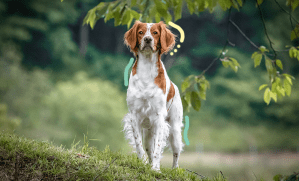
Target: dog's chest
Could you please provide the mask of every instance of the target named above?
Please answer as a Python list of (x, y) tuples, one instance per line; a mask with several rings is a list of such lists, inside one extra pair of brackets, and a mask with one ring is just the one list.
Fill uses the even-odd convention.
[(155, 78), (156, 78), (158, 74), (157, 69), (155, 66), (151, 65), (138, 65), (137, 69), (137, 73), (133, 77), (131, 73), (131, 75), (127, 94), (127, 102), (130, 109), (135, 110), (139, 110), (139, 112), (145, 114), (143, 115), (148, 115), (158, 111), (158, 110), (162, 108), (165, 104), (163, 100), (166, 100), (163, 92), (161, 88), (158, 87), (155, 83)]

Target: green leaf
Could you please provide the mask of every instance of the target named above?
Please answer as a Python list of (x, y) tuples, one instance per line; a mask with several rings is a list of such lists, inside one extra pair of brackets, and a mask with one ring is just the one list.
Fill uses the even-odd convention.
[(232, 6), (238, 10), (239, 12), (239, 7), (237, 2), (235, 1), (237, 0), (231, 0), (232, 4)]
[[(199, 92), (199, 97), (204, 100), (206, 100), (206, 89), (201, 86), (201, 84), (197, 83), (197, 85)], [(205, 86), (206, 88), (206, 85)]]
[(225, 11), (229, 8), (231, 4), (229, 5), (226, 0), (218, 0), (218, 2), (221, 8)]
[(291, 49), (290, 47), (289, 54), (290, 58), (293, 58), (293, 51), (294, 47), (292, 47)]
[(174, 12), (175, 17), (175, 21), (178, 21), (176, 20), (181, 19), (182, 15), (182, 2), (184, 1), (180, 0), (178, 4), (176, 6)]
[(194, 3), (190, 0), (186, 0), (187, 4), (187, 8), (188, 8), (191, 15), (193, 14), (194, 10)]
[(181, 87), (183, 93), (190, 85), (190, 82), (185, 80), (182, 84)]
[(210, 89), (210, 84), (208, 80), (205, 80), (205, 83), (208, 89)]
[(155, 19), (156, 23), (160, 22), (160, 16), (157, 12), (155, 15)]
[(269, 52), (269, 50), (264, 46), (260, 46), (259, 49), (262, 53), (267, 52)]
[(189, 111), (188, 107), (189, 109), (189, 106), (184, 97), (185, 96), (181, 97), (182, 105), (183, 105), (183, 109), (184, 111), (187, 110)]
[(264, 100), (267, 104), (268, 106), (270, 102), (270, 90), (271, 89), (267, 88), (264, 93)]
[(231, 59), (234, 65), (238, 67), (242, 67), (240, 65), (235, 58), (229, 57), (229, 59)]
[(114, 22), (114, 26), (116, 26), (120, 25), (121, 21), (120, 22), (121, 18), (121, 13), (120, 15), (121, 10), (121, 6), (119, 6), (113, 10), (114, 20), (115, 18)]
[(192, 90), (191, 97), (191, 103), (193, 108), (197, 111), (199, 111), (201, 106), (201, 102), (197, 93), (193, 91)]
[(254, 67), (256, 67), (260, 65), (262, 58), (262, 54), (258, 53), (257, 53), (254, 58)]
[(95, 9), (92, 9), (88, 18), (87, 23), (89, 22), (91, 28), (93, 29), (95, 24), (95, 17), (96, 19)]
[(274, 82), (273, 84), (272, 82), (272, 86), (271, 91), (275, 92), (276, 91), (277, 83), (278, 82)]
[(100, 17), (105, 14), (109, 6), (109, 3), (106, 3), (102, 2), (98, 4), (95, 8), (96, 8), (96, 12)]
[(136, 20), (139, 20), (141, 15), (142, 14), (140, 14), (133, 10), (131, 10), (131, 13)]
[(122, 24), (123, 25), (127, 24), (130, 20), (131, 18), (131, 14), (129, 10), (125, 10), (124, 14), (122, 18), (122, 22), (121, 20)]
[(254, 52), (251, 57), (251, 59), (254, 59), (257, 54), (260, 54), (258, 52)]
[(291, 4), (293, 12), (296, 8), (297, 6), (298, 8), (299, 2), (298, 0), (294, 0)]
[(263, 0), (257, 0), (258, 5), (262, 4), (263, 2)]
[(205, 10), (205, 5), (206, 1), (197, 1), (196, 6), (197, 4), (196, 8), (198, 12), (199, 10), (201, 12)]
[(264, 84), (259, 87), (259, 91), (268, 86), (268, 84)]
[(291, 41), (292, 41), (298, 38), (299, 36), (299, 29), (296, 27), (291, 33)]
[(272, 64), (271, 59), (270, 59), (266, 57), (265, 60), (266, 70), (267, 68), (268, 73), (270, 73), (271, 72), (273, 68)]
[(281, 74), (286, 77), (290, 77), (291, 79), (295, 80), (295, 77), (292, 76), (288, 74)]
[(242, 8), (242, 0), (237, 0), (237, 1)]
[(136, 5), (137, 1), (138, 0), (131, 0), (131, 7)]
[(223, 60), (221, 61), (224, 67), (227, 68), (229, 66), (229, 62), (231, 61), (228, 60)]
[(199, 93), (200, 98), (204, 100), (206, 100), (206, 91), (201, 90)]
[(290, 96), (291, 92), (291, 84), (288, 82), (289, 81), (285, 79), (284, 82), (284, 88), (287, 95)]
[(283, 66), (281, 60), (277, 59), (276, 61), (276, 65), (282, 70), (283, 70)]
[(238, 67), (234, 65), (234, 63), (230, 61), (229, 64), (232, 69), (236, 72), (238, 71)]
[(280, 86), (278, 86), (276, 87), (277, 93), (278, 93), (282, 95), (283, 96), (285, 96), (285, 89)]
[(166, 24), (168, 24), (170, 20), (171, 22), (172, 18), (171, 14), (167, 11), (167, 16), (165, 17), (163, 17)]
[(292, 85), (292, 81), (290, 77), (287, 76), (285, 77), (286, 79), (290, 84), (291, 85)]
[(275, 92), (270, 91), (270, 96), (276, 103), (277, 101), (277, 93)]
[(130, 18), (127, 24), (127, 29), (129, 29), (133, 19), (133, 16), (130, 9)]
[(191, 92), (187, 92), (185, 95), (185, 99), (189, 105), (191, 102)]
[(166, 5), (162, 2), (158, 0), (154, 0), (154, 2), (156, 6), (158, 12), (161, 16), (165, 18), (166, 16), (167, 18), (167, 9)]

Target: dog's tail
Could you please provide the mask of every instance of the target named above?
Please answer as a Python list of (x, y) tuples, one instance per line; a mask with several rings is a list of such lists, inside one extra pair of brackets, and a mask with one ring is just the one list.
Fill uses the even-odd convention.
[(130, 113), (127, 113), (124, 117), (122, 121), (124, 129), (122, 131), (124, 132), (125, 136), (126, 139), (129, 140), (129, 144), (132, 146), (134, 151), (132, 152), (136, 152), (135, 149), (136, 151), (136, 146), (133, 134), (132, 119), (132, 117)]

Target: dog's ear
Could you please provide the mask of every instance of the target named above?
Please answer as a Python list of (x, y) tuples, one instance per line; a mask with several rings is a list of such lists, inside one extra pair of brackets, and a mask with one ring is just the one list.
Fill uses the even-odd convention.
[(137, 20), (137, 22), (136, 20), (133, 26), (130, 30), (125, 33), (124, 38), (124, 42), (130, 49), (130, 51), (136, 54), (137, 54), (138, 47), (136, 46), (137, 44), (137, 32), (138, 26), (141, 22)]
[(161, 30), (160, 42), (161, 46), (161, 54), (166, 53), (171, 50), (174, 46), (175, 44), (175, 40), (176, 36), (168, 29), (167, 28), (163, 21), (160, 21), (159, 23)]

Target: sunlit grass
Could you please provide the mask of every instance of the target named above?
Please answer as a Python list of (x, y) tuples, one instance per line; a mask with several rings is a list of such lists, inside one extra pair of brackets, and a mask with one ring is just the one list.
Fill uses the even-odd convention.
[[(17, 136), (13, 134), (9, 134), (1, 132), (0, 135), (0, 153), (1, 160), (4, 160), (4, 165), (2, 164), (0, 170), (12, 178), (17, 177), (22, 177), (30, 179), (36, 178), (41, 179), (85, 180), (201, 180), (208, 181), (212, 180), (217, 181), (223, 181), (227, 180), (223, 176), (218, 174), (213, 179), (205, 178), (199, 178), (199, 176), (193, 173), (189, 172), (182, 168), (175, 169), (173, 170), (169, 168), (161, 167), (161, 174), (151, 170), (150, 165), (145, 165), (137, 158), (136, 154), (124, 155), (122, 151), (114, 152), (110, 151), (108, 146), (102, 151), (96, 149), (88, 146), (88, 142), (85, 142), (83, 146), (78, 146), (78, 143), (72, 145), (72, 149), (65, 149), (63, 146), (57, 147), (51, 143), (32, 140)], [(23, 167), (15, 167), (14, 165), (26, 165)]]

